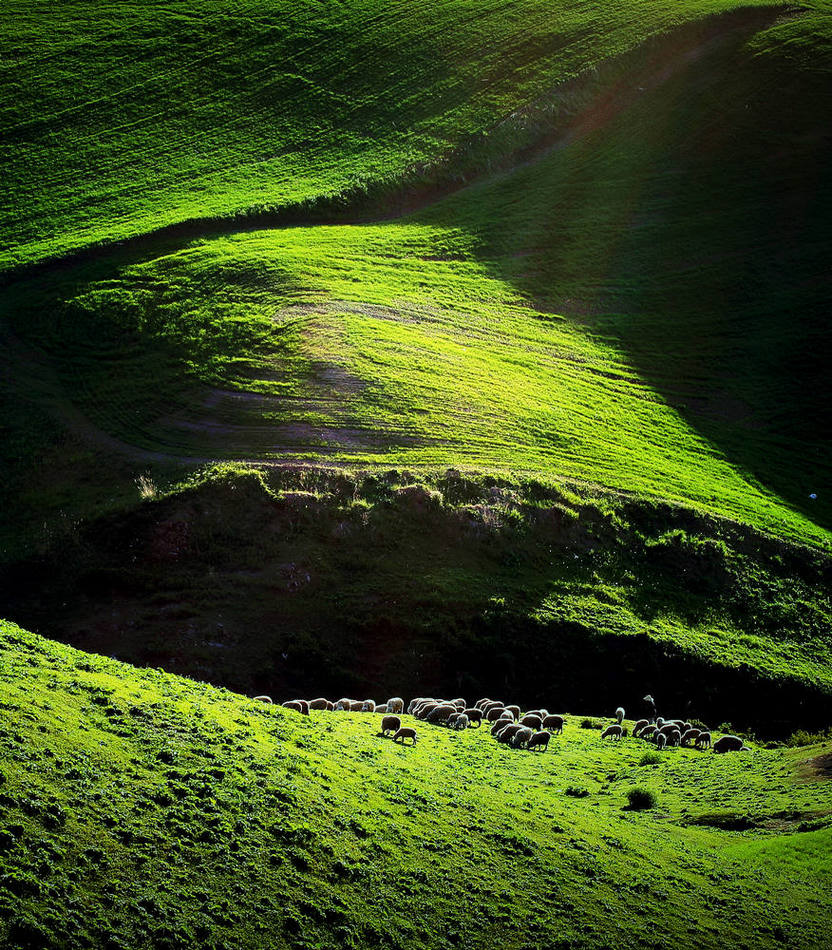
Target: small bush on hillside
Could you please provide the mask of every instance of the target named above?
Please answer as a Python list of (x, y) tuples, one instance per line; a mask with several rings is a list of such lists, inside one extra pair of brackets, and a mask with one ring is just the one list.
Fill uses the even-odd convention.
[(593, 719), (585, 718), (580, 722), (580, 727), (583, 729), (602, 729), (604, 724)]
[(793, 733), (787, 741), (786, 745), (792, 747), (817, 744), (825, 741), (832, 737), (832, 729), (828, 729), (817, 732), (810, 732), (806, 730), (798, 730)]
[(637, 787), (630, 790), (627, 794), (628, 803), (631, 809), (638, 810), (653, 808), (659, 803), (656, 795), (652, 790), (641, 787)]
[(565, 790), (565, 794), (571, 797), (584, 798), (589, 795), (588, 789), (580, 786), (568, 786)]
[(662, 763), (662, 756), (656, 751), (649, 751), (644, 754), (639, 762), (639, 766), (644, 766), (658, 764)]

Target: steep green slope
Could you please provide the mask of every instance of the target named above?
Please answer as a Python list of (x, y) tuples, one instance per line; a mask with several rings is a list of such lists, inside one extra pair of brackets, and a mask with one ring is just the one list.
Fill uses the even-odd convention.
[[(53, 3), (35, 0), (12, 0), (4, 6), (6, 28), (0, 41), (0, 269), (108, 239), (124, 237), (183, 220), (275, 208), (385, 182), (393, 184), (415, 177), (456, 149), (463, 153), (496, 123), (524, 105), (549, 95), (554, 85), (589, 70), (660, 32), (710, 13), (737, 8), (736, 0), (630, 0), (600, 5), (574, 0), (524, 0), (508, 4), (500, 0), (399, 0), (382, 4), (376, 0), (324, 5), (306, 0), (102, 2)], [(746, 0), (743, 7), (768, 5)]]
[[(635, 739), (609, 745), (573, 717), (543, 756), (497, 747), (486, 731), (457, 734), (419, 723), (420, 741), (412, 750), (379, 738), (376, 716), (319, 713), (308, 719), (197, 683), (70, 650), (0, 622), (0, 802), (0, 942), (9, 947), (294, 947), (509, 948), (692, 947), (827, 947), (832, 879), (832, 787), (829, 780), (829, 744), (720, 756), (680, 748), (660, 754), (658, 764), (640, 764), (647, 746)], [(659, 805), (648, 812), (626, 810), (627, 791), (641, 785), (655, 791)]]
[[(821, 487), (830, 481), (827, 300), (830, 291), (828, 115), (830, 17), (819, 12), (791, 17), (771, 29), (745, 17), (711, 20), (707, 30), (685, 29), (645, 47), (626, 70), (570, 90), (578, 113), (568, 118), (551, 114), (546, 100), (517, 115), (508, 132), (527, 126), (539, 137), (560, 130), (557, 147), (396, 223), (247, 232), (180, 245), (181, 237), (141, 244), (7, 289), (3, 303), (10, 352), (4, 384), (9, 503), (26, 495), (34, 465), (43, 481), (38, 512), (73, 519), (105, 501), (123, 504), (141, 468), (222, 459), (320, 459), (364, 465), (442, 465), (540, 472), (681, 501), (791, 537), (826, 544), (832, 503)], [(102, 461), (120, 456), (113, 482), (98, 490)], [(51, 475), (74, 488), (51, 495)], [(24, 539), (28, 529), (13, 521), (9, 528)]]
[(407, 472), (352, 473), (341, 470), (275, 469), (241, 471), (229, 467), (124, 514), (69, 530), (38, 555), (0, 570), (6, 611), (30, 629), (96, 652), (209, 680), (248, 693), (350, 692), (365, 696), (399, 690), (432, 694), (509, 692), (532, 706), (538, 694), (552, 689), (571, 708), (594, 708), (613, 692), (629, 707), (650, 692), (689, 716), (715, 716), (774, 735), (827, 723), (832, 689), (832, 558), (809, 548), (785, 543), (739, 524), (670, 505), (534, 479), (471, 477), (452, 472), (422, 476), (428, 484), (418, 487)]

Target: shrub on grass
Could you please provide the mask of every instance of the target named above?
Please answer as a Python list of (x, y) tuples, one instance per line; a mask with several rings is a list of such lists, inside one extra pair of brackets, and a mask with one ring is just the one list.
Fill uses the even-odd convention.
[(832, 737), (832, 729), (825, 730), (813, 733), (806, 730), (796, 730), (786, 742), (786, 746), (795, 747), (817, 744), (823, 742)]
[(656, 806), (658, 802), (657, 796), (652, 790), (641, 787), (637, 787), (630, 790), (627, 794), (628, 803), (630, 808), (636, 810), (640, 810), (652, 808)]
[(662, 759), (661, 755), (656, 751), (647, 751), (642, 757), (639, 762), (640, 766), (652, 765), (661, 763)]
[(571, 797), (584, 798), (589, 795), (588, 789), (580, 786), (568, 786), (565, 790), (565, 794)]

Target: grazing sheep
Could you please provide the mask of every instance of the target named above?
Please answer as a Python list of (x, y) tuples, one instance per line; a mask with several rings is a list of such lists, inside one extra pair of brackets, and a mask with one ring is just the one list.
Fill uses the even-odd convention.
[(388, 700), (386, 705), (389, 713), (396, 713), (401, 714), (404, 710), (404, 700), (400, 697), (393, 697)]
[(493, 722), (499, 719), (504, 711), (504, 707), (500, 706), (492, 706), (486, 713), (486, 721)]
[(538, 716), (542, 720), (549, 714), (547, 709), (543, 708), (537, 709), (527, 710), (525, 714), (527, 716)]
[(563, 716), (557, 715), (547, 715), (542, 722), (542, 728), (561, 734), (563, 731), (564, 720)]
[(350, 706), (349, 711), (354, 712), (364, 712), (364, 701), (350, 700)]
[(364, 701), (361, 705), (361, 712), (374, 712), (376, 704), (373, 700), (369, 699)]
[(542, 717), (536, 714), (528, 713), (520, 719), (521, 725), (526, 726), (535, 730), (540, 730), (542, 726)]
[(518, 716), (515, 714), (514, 710), (516, 707), (511, 708), (505, 707), (502, 712), (500, 718), (505, 718), (511, 721), (517, 721)]
[(386, 704), (376, 704), (374, 711), (377, 714), (385, 714), (389, 712), (389, 705), (385, 703)]
[(345, 698), (341, 698), (336, 702), (335, 707), (335, 711), (350, 711), (352, 702), (352, 700)]
[(476, 708), (467, 708), (464, 712), (469, 721), (469, 726), (473, 728), (480, 728), (482, 721), (482, 711)]
[(703, 730), (695, 740), (695, 748), (702, 750), (711, 746), (711, 733)]
[(667, 745), (670, 746), (676, 747), (680, 746), (681, 740), (681, 731), (677, 728), (673, 728), (667, 735)]
[(656, 726), (651, 724), (641, 730), (639, 734), (639, 737), (647, 741), (654, 741), (656, 735), (658, 730)]
[(657, 729), (661, 729), (664, 725), (666, 721), (663, 717), (658, 717), (655, 722)]
[(623, 721), (625, 717), (625, 711), (623, 707), (620, 706), (615, 709), (615, 717), (619, 725), (622, 725)]
[(541, 730), (534, 733), (527, 743), (527, 748), (531, 750), (538, 748), (545, 752), (547, 750), (550, 737), (550, 732), (543, 730)]
[(389, 733), (394, 733), (401, 728), (401, 721), (399, 717), (395, 715), (385, 715), (382, 720), (381, 727), (381, 734), (386, 735)]
[(695, 728), (691, 728), (684, 732), (681, 738), (681, 745), (684, 747), (688, 746), (695, 742), (701, 733), (701, 730)]
[(405, 739), (411, 739), (411, 745), (415, 745), (417, 740), (417, 734), (415, 729), (410, 727), (404, 727), (398, 729), (398, 730), (393, 737), (393, 742), (400, 742), (403, 746), (405, 743)]
[(455, 712), (449, 716), (443, 724), (447, 726), (448, 728), (453, 729), (455, 728), (455, 724), (460, 714), (461, 713)]
[(646, 728), (649, 724), (648, 720), (644, 718), (638, 720), (635, 724), (633, 728), (633, 736), (636, 737), (640, 735), (641, 731)]
[(418, 697), (411, 700), (407, 708), (407, 714), (411, 715), (419, 704), (425, 701), (426, 697)]
[(504, 729), (510, 725), (507, 721), (501, 720), (497, 720), (493, 725), (490, 731), (492, 736), (495, 737)]
[(724, 735), (717, 740), (713, 745), (713, 753), (723, 753), (733, 751), (752, 751), (744, 743), (740, 737), (732, 735)]
[(511, 739), (510, 744), (512, 748), (526, 748), (534, 733), (532, 729), (521, 725), (519, 729), (514, 734)]
[(283, 708), (284, 708), (299, 712), (300, 714), (308, 716), (309, 714), (309, 710), (304, 701), (297, 700), (293, 700), (282, 703)]
[(432, 701), (427, 701), (417, 706), (413, 713), (414, 717), (421, 719), (425, 719), (430, 712), (438, 707), (439, 703)]
[(604, 729), (601, 735), (601, 739), (608, 738), (618, 741), (620, 741), (622, 733), (622, 726), (619, 724), (613, 724)]
[(309, 701), (309, 706), (310, 710), (327, 710), (329, 707), (329, 701), (324, 698), (317, 698)]
[(453, 717), (453, 723), (449, 722), (449, 727), (458, 731), (467, 730), (469, 723), (468, 717), (464, 713), (460, 713)]
[(667, 739), (666, 733), (658, 732), (656, 734), (655, 743), (658, 749), (664, 749), (666, 745)]
[(492, 701), (490, 698), (481, 698), (474, 704), (474, 708), (481, 709), (479, 710), (484, 711), (485, 706)]
[(257, 701), (266, 704), (273, 704), (273, 700), (269, 696), (265, 695), (259, 695), (254, 697), (253, 696), (253, 701)]
[(513, 713), (515, 721), (519, 720), (521, 711), (519, 706), (513, 704), (505, 706), (506, 710)]
[(451, 700), (451, 704), (455, 706), (461, 712), (466, 708), (467, 704), (464, 698), (459, 697)]
[(518, 723), (509, 723), (498, 731), (495, 737), (498, 743), (509, 744), (517, 733), (524, 728)]
[(438, 705), (431, 710), (427, 716), (425, 721), (432, 724), (440, 723), (445, 724), (450, 717), (456, 713), (455, 707), (447, 704)]

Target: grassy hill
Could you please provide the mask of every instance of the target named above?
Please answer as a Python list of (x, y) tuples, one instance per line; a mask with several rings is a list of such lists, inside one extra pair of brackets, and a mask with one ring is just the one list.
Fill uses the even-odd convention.
[[(442, 466), (543, 473), (683, 502), (811, 543), (828, 544), (830, 455), (824, 437), (831, 424), (825, 301), (829, 298), (829, 163), (830, 15), (818, 4), (770, 24), (779, 11), (745, 10), (678, 28), (620, 57), (619, 33), (597, 13), (596, 70), (531, 101), (514, 74), (514, 112), (448, 163), (457, 175), (479, 162), (510, 161), (507, 169), (396, 222), (243, 232), (191, 241), (174, 232), (11, 284), (1, 304), (9, 360), (3, 383), (8, 498), (24, 498), (38, 471), (38, 525), (126, 502), (139, 471), (148, 467), (162, 481), (214, 459), (338, 461), (354, 466)], [(663, 23), (652, 4), (640, 4), (627, 22), (633, 42)], [(394, 193), (367, 186), (366, 209), (391, 212)], [(569, 74), (580, 43), (553, 57), (561, 76)], [(567, 36), (576, 12), (566, 4), (558, 21)], [(29, 544), (27, 528), (13, 520), (9, 533)], [(533, 68), (536, 45), (516, 36)], [(437, 189), (445, 179), (424, 173), (422, 181)]]
[[(411, 750), (378, 737), (378, 716), (317, 713), (308, 719), (199, 683), (75, 651), (1, 623), (0, 727), (0, 942), (9, 947), (351, 947), (452, 948), (557, 946), (562, 948), (639, 947), (791, 947), (815, 950), (829, 945), (832, 821), (829, 742), (799, 747), (753, 747), (752, 753), (719, 756), (685, 749), (667, 750), (654, 765), (641, 762), (649, 746), (634, 738), (610, 745), (573, 716), (543, 756), (497, 746), (485, 730), (457, 734), (419, 723), (420, 742)], [(627, 792), (644, 786), (658, 796), (655, 809), (627, 810)]]
[(712, 716), (775, 736), (828, 724), (832, 682), (832, 557), (684, 507), (538, 479), (423, 472), (421, 486), (407, 472), (357, 473), (336, 469), (244, 469), (226, 466), (131, 511), (101, 518), (58, 536), (40, 553), (0, 569), (6, 610), (31, 629), (87, 649), (255, 693), (317, 694), (323, 691), (372, 695), (398, 690), (431, 694), (508, 692), (531, 707), (539, 694), (553, 689), (570, 708), (592, 709), (612, 693), (631, 708), (649, 691), (688, 716)]
[(382, 183), (396, 185), (419, 176), (457, 150), (463, 152), (512, 112), (550, 95), (555, 87), (677, 25), (738, 6), (734, 0), (633, 0), (600, 6), (572, 0), (505, 3), (500, 0), (378, 3), (370, 0), (327, 6), (305, 0), (217, 3), (205, 0), (62, 4), (60, 10), (44, 0), (11, 0), (0, 48), (0, 165), (4, 170), (0, 202), (0, 268), (44, 258), (103, 240), (126, 237), (177, 222), (281, 208)]

